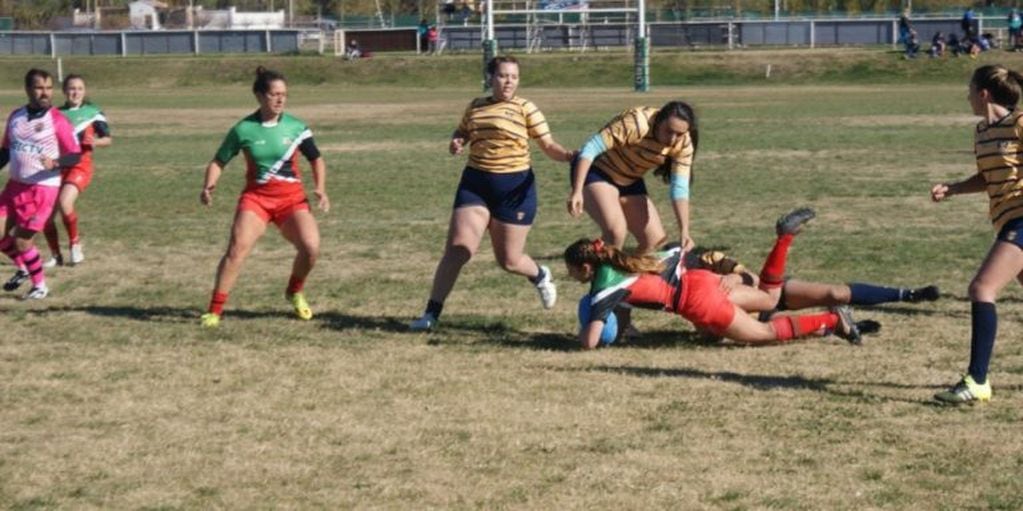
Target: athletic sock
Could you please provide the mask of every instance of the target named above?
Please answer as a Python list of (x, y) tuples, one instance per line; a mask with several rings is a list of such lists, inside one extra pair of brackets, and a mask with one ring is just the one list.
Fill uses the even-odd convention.
[(429, 300), (426, 307), (425, 314), (431, 314), (437, 320), (441, 315), (444, 305), (442, 302), (438, 302), (433, 300)]
[(997, 331), (997, 314), (995, 304), (990, 302), (975, 302), (971, 302), (971, 318), (972, 327), (970, 360), (968, 372), (977, 384), (984, 384), (987, 380), (987, 376)]
[(305, 279), (296, 277), (297, 276), (292, 275), (289, 279), (286, 291), (287, 294), (292, 295), (303, 291)]
[(20, 253), (20, 259), (24, 262), (26, 269), (30, 275), (33, 287), (39, 287), (45, 284), (45, 278), (42, 266), (42, 261), (39, 253), (36, 247), (32, 246), (27, 250)]
[(23, 268), (24, 265), (21, 262), (14, 240), (13, 236), (4, 236), (0, 241), (0, 250), (12, 260), (18, 268)]
[(214, 289), (208, 308), (208, 312), (213, 313), (218, 315), (222, 315), (224, 306), (228, 298), (228, 293), (219, 292)]
[(904, 300), (909, 292), (909, 290), (904, 288), (892, 288), (863, 283), (849, 283), (851, 298), (850, 303), (854, 305), (873, 305)]
[(830, 312), (810, 314), (795, 316), (779, 316), (770, 321), (776, 333), (777, 341), (786, 341), (812, 335), (823, 335), (834, 330), (839, 319), (837, 314)]
[(61, 257), (58, 231), (54, 222), (50, 221), (45, 224), (43, 232), (50, 252), (54, 257)]
[(778, 237), (761, 270), (759, 288), (763, 290), (775, 289), (779, 287), (783, 286), (786, 261), (789, 248), (794, 238), (794, 234), (783, 234)]
[(67, 230), (71, 245), (80, 243), (78, 224), (78, 217), (76, 212), (71, 213), (62, 213), (62, 220)]
[(539, 265), (537, 265), (538, 270), (538, 274), (534, 277), (528, 279), (532, 284), (536, 285), (543, 281), (547, 274), (543, 267)]

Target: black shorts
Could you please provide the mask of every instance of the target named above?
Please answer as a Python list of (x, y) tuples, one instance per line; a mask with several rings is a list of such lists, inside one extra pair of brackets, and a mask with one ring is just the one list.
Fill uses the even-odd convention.
[(465, 167), (457, 190), (453, 208), (457, 208), (470, 205), (484, 205), (490, 212), (493, 218), (506, 223), (520, 225), (532, 225), (537, 211), (537, 194), (535, 184), (535, 177), (531, 169), (510, 173), (493, 173)]

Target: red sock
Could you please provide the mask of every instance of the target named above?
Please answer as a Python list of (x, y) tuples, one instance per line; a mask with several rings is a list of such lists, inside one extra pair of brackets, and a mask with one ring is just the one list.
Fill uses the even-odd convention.
[(68, 233), (71, 244), (79, 244), (78, 218), (77, 213), (73, 212), (71, 213), (62, 213), (62, 219)]
[(228, 293), (219, 292), (215, 290), (212, 295), (209, 306), (208, 312), (213, 313), (218, 315), (222, 315), (224, 306), (228, 298)]
[(772, 250), (769, 254), (760, 273), (760, 281), (759, 288), (763, 290), (774, 289), (780, 287), (784, 284), (784, 277), (787, 254), (790, 246), (794, 238), (794, 234), (783, 234), (778, 237)]
[(51, 254), (56, 257), (60, 257), (59, 235), (55, 224), (52, 219), (46, 223), (43, 231)]
[(831, 331), (836, 327), (839, 319), (837, 314), (830, 312), (793, 316), (783, 316), (772, 319), (771, 323), (774, 328), (779, 341), (787, 341), (792, 339), (815, 335), (819, 336)]
[(304, 283), (305, 279), (296, 277), (297, 276), (292, 275), (289, 280), (286, 291), (289, 294), (293, 294), (298, 293), (302, 291), (304, 287)]

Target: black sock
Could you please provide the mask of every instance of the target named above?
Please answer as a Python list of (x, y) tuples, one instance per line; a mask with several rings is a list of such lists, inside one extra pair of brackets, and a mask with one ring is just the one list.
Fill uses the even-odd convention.
[(528, 280), (535, 285), (538, 284), (546, 277), (547, 273), (542, 266), (538, 265), (538, 275)]
[(983, 384), (987, 381), (987, 375), (995, 341), (997, 329), (997, 316), (995, 304), (988, 302), (972, 302), (971, 309), (972, 328), (970, 362), (968, 371), (976, 383)]
[(426, 307), (425, 313), (430, 314), (436, 319), (440, 318), (443, 308), (444, 304), (433, 300), (429, 300)]

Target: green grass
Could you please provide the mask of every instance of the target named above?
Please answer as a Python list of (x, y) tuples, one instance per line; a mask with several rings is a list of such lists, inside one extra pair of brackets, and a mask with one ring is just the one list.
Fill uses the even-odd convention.
[[(928, 398), (964, 369), (968, 355), (969, 306), (965, 288), (992, 238), (983, 197), (960, 197), (940, 206), (928, 202), (929, 184), (972, 173), (972, 122), (962, 79), (975, 61), (948, 61), (940, 79), (906, 74), (881, 83), (846, 83), (821, 63), (812, 81), (758, 82), (750, 86), (661, 86), (642, 96), (617, 88), (565, 88), (558, 84), (593, 85), (593, 80), (540, 81), (573, 55), (527, 57), (522, 94), (541, 106), (560, 142), (576, 147), (613, 114), (629, 106), (681, 97), (698, 106), (702, 128), (693, 203), (694, 237), (699, 244), (721, 246), (755, 269), (769, 250), (776, 216), (796, 206), (813, 205), (820, 216), (795, 243), (788, 268), (794, 276), (818, 280), (941, 285), (947, 297), (927, 306), (893, 305), (857, 311), (885, 325), (859, 349), (834, 340), (814, 340), (758, 349), (700, 343), (685, 322), (666, 314), (636, 313), (645, 338), (592, 353), (574, 351), (575, 302), (585, 288), (569, 281), (558, 258), (567, 242), (597, 232), (591, 222), (566, 216), (567, 170), (535, 153), (541, 212), (529, 239), (529, 252), (554, 269), (562, 300), (553, 311), (543, 312), (530, 285), (497, 269), (487, 242), (465, 270), (446, 307), (441, 330), (409, 335), (403, 325), (421, 312), (440, 251), (462, 160), (446, 155), (446, 139), (475, 89), (473, 56), (414, 60), (417, 70), (392, 83), (400, 58), (372, 61), (386, 75), (378, 86), (336, 78), (351, 67), (331, 60), (326, 84), (313, 81), (317, 56), (277, 61), (288, 71), (309, 64), (309, 78), (292, 74), (291, 110), (311, 125), (328, 162), (332, 212), (317, 215), (324, 245), (307, 290), (317, 318), (306, 324), (290, 319), (282, 295), (293, 250), (272, 230), (262, 239), (231, 296), (222, 329), (204, 332), (197, 326), (224, 246), (243, 172), (239, 160), (230, 164), (210, 209), (197, 204), (203, 169), (229, 125), (254, 108), (246, 78), (257, 59), (224, 60), (224, 83), (214, 86), (210, 60), (74, 60), (96, 78), (91, 94), (112, 120), (116, 144), (96, 154), (97, 177), (79, 203), (87, 262), (48, 273), (53, 295), (41, 304), (0, 298), (0, 508), (441, 508), (904, 509), (1019, 508), (1023, 451), (1018, 428), (1023, 372), (1018, 286), (1009, 286), (1002, 297), (999, 345), (992, 369), (995, 401), (969, 410), (934, 408)], [(683, 62), (727, 59), (731, 70), (783, 52), (669, 54)], [(0, 79), (0, 105), (23, 103), (15, 78), (25, 61), (11, 61)], [(406, 85), (429, 75), (427, 65), (460, 71), (414, 88)], [(664, 218), (670, 218), (664, 185), (647, 182)], [(861, 52), (820, 53), (842, 60)], [(891, 61), (893, 67), (939, 65)]]

